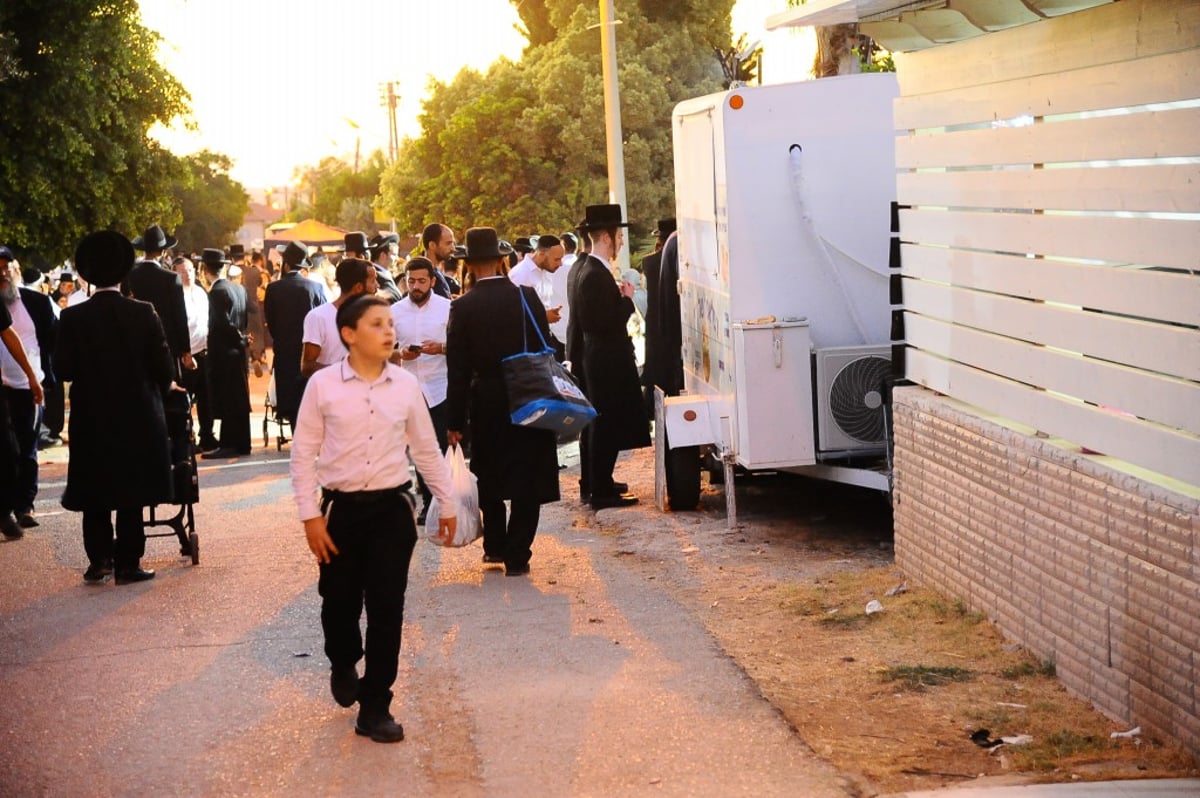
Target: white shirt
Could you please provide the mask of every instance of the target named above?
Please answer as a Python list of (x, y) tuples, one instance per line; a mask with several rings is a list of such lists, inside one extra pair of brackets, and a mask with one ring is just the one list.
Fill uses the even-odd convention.
[(190, 342), (190, 351), (193, 355), (204, 351), (207, 347), (209, 301), (207, 294), (201, 286), (193, 284), (183, 289)]
[(560, 320), (550, 324), (550, 329), (559, 341), (566, 342), (568, 321), (570, 316), (570, 309), (568, 300), (567, 279), (569, 273), (576, 261), (576, 254), (564, 255), (561, 267), (549, 276), (553, 294), (554, 304), (560, 306)]
[(85, 289), (77, 289), (67, 296), (67, 307), (73, 307), (84, 302), (88, 299), (88, 294)]
[[(428, 340), (445, 344), (451, 301), (431, 292), (424, 306), (417, 306), (408, 296), (390, 306), (390, 310), (393, 318), (397, 347), (402, 350), (413, 344), (420, 344)], [(416, 377), (429, 407), (434, 407), (444, 402), (447, 396), (448, 374), (445, 354), (435, 355), (422, 354), (415, 359), (403, 361), (402, 366)]]
[[(17, 300), (7, 307), (12, 318), (12, 329), (18, 336), (24, 348), (26, 355), (39, 383), (45, 378), (41, 368), (40, 346), (37, 339), (35, 326), (19, 296)], [(30, 390), (30, 384), (27, 376), (5, 346), (0, 345), (0, 381), (7, 387), (20, 390)]]
[(332, 303), (325, 303), (309, 311), (304, 318), (302, 341), (319, 346), (321, 350), (317, 358), (318, 365), (327, 366), (342, 360), (348, 353), (336, 325), (337, 306)]
[(290, 468), (294, 496), (301, 521), (321, 516), (318, 487), (347, 492), (393, 488), (410, 481), (407, 449), (442, 509), (443, 517), (455, 516), (451, 477), (437, 440), (436, 433), (415, 377), (392, 363), (386, 365), (380, 377), (371, 383), (357, 374), (346, 359), (339, 365), (316, 372), (306, 385), (291, 443)]
[[(515, 285), (533, 287), (546, 310), (559, 305), (567, 305), (564, 300), (566, 296), (565, 282), (561, 293), (556, 292), (553, 279), (555, 274), (543, 270), (531, 259), (527, 259), (519, 263), (509, 274), (509, 278)], [(565, 326), (561, 337), (556, 333), (560, 341), (565, 341)], [(550, 325), (553, 332), (561, 322)], [(558, 271), (563, 271), (561, 266)]]

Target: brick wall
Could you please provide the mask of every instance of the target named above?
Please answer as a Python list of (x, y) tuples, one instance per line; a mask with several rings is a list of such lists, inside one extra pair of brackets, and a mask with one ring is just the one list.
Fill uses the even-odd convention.
[(960, 405), (918, 386), (894, 391), (896, 560), (908, 577), (947, 592), (989, 616), (1008, 635), (1041, 658), (1055, 661), (1060, 681), (1114, 719), (1142, 726), (1145, 733), (1171, 738), (1200, 754), (1200, 521), (1200, 501), (1122, 473), (1085, 456), (972, 415)]

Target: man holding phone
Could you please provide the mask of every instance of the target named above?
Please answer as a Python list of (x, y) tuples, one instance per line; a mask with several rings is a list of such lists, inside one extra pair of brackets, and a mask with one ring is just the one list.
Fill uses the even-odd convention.
[[(509, 279), (518, 286), (526, 286), (534, 288), (546, 309), (547, 317), (553, 334), (556, 324), (561, 321), (565, 295), (556, 295), (553, 276), (562, 266), (565, 253), (565, 249), (562, 242), (556, 235), (538, 235), (534, 251), (509, 272)], [(565, 359), (565, 345), (558, 336), (552, 334), (550, 343), (554, 347), (557, 359), (561, 362)]]
[[(425, 257), (414, 257), (406, 264), (405, 277), (408, 293), (405, 298), (391, 305), (397, 350), (392, 360), (416, 376), (429, 410), (439, 445), (443, 452), (447, 447), (446, 401), (448, 380), (445, 352), (446, 333), (451, 301), (433, 292), (437, 273), (433, 263)], [(432, 494), (418, 470), (418, 488), (424, 502), (417, 519), (419, 525), (424, 523)]]

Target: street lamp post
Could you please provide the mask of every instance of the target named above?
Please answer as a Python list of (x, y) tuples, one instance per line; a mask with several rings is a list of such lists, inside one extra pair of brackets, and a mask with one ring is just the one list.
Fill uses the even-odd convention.
[[(601, 39), (602, 71), (604, 97), (609, 189), (609, 202), (619, 204), (628, 221), (623, 154), (622, 128), (617, 73), (614, 0), (599, 0)], [(629, 241), (618, 255), (617, 269), (622, 274), (630, 268), (629, 251)]]

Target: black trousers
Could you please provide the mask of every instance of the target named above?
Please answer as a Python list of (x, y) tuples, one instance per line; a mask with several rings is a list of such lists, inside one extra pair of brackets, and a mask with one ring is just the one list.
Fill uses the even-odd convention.
[[(444, 453), (448, 447), (447, 436), (446, 401), (428, 409), (435, 431), (440, 450)], [(432, 495), (425, 482), (423, 475), (417, 470), (418, 489), (423, 501), (423, 511), (428, 509)]]
[(65, 425), (65, 388), (62, 382), (57, 382), (51, 385), (44, 385), (45, 407), (43, 417), (43, 421), (51, 437), (59, 437)]
[(115, 530), (116, 540), (114, 547), (114, 528), (111, 510), (84, 510), (83, 515), (83, 536), (85, 552), (91, 564), (99, 566), (113, 561), (117, 570), (137, 568), (146, 548), (142, 507), (117, 509)]
[(486, 499), (481, 496), (480, 503), (483, 519), (483, 540), (484, 554), (490, 557), (503, 558), (506, 567), (520, 568), (528, 564), (532, 555), (531, 548), (540, 518), (540, 503), (535, 500), (523, 498), (510, 500), (511, 510), (506, 514), (505, 502), (500, 499)]
[(596, 424), (592, 424), (585, 431), (581, 440), (581, 489), (593, 496), (609, 496), (615, 493), (613, 474), (619, 451), (611, 437), (596, 433)]
[(211, 443), (215, 438), (213, 431), (213, 417), (208, 382), (208, 358), (206, 351), (192, 356), (197, 368), (193, 370), (182, 369), (180, 384), (189, 392), (195, 405), (198, 424), (198, 437), (200, 442)]
[(40, 408), (34, 403), (32, 391), (6, 387), (2, 389), (17, 447), (15, 480), (0, 482), (0, 511), (24, 512), (32, 510), (38, 490), (38, 453), (37, 444), (40, 425)]
[[(327, 494), (323, 503), (328, 532), (339, 552), (329, 563), (320, 565), (319, 592), (323, 600), (321, 618), (325, 639), (325, 652), (334, 668), (352, 665), (365, 655), (365, 670), (360, 685), (360, 702), (363, 707), (388, 707), (391, 697), (391, 687), (397, 676), (405, 597), (410, 563), (417, 538), (412, 501), (406, 486), (382, 497), (365, 499), (362, 494)], [(358, 621), (366, 607), (366, 638), (365, 649)]]

